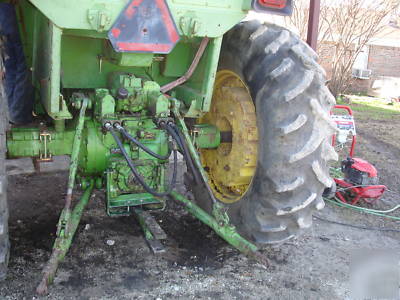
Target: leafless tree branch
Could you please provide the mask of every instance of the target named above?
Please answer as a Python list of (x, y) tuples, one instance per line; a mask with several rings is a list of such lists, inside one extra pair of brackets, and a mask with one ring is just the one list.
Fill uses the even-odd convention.
[[(353, 81), (352, 70), (356, 58), (366, 45), (377, 35), (382, 33), (393, 17), (394, 11), (398, 12), (399, 0), (380, 0), (376, 1), (354, 0), (322, 0), (321, 9), (319, 31), (319, 41), (321, 47), (324, 44), (329, 43), (333, 49), (333, 55), (331, 65), (331, 76), (329, 86), (333, 94), (336, 95), (346, 92)], [(297, 0), (295, 5), (293, 16), (286, 19), (286, 24), (297, 28), (301, 38), (305, 39), (307, 34), (309, 5), (309, 0)]]

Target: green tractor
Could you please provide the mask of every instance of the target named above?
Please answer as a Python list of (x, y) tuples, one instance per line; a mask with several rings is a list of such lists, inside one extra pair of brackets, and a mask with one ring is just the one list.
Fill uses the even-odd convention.
[[(9, 128), (5, 114), (7, 101), (1, 97), (0, 216), (0, 274), (5, 275), (9, 254), (7, 218), (5, 159), (33, 157), (38, 165), (61, 155), (71, 155), (70, 170), (65, 203), (57, 228), (57, 236), (52, 253), (37, 292), (45, 293), (70, 246), (84, 209), (94, 189), (105, 188), (107, 213), (111, 216), (136, 215), (154, 252), (162, 249), (162, 231), (148, 213), (165, 207), (167, 201), (177, 200), (191, 213), (214, 230), (229, 243), (243, 252), (261, 259), (257, 251), (262, 245), (286, 241), (312, 225), (312, 212), (324, 208), (322, 193), (334, 183), (329, 175), (328, 162), (338, 158), (329, 141), (335, 127), (328, 114), (335, 101), (325, 84), (325, 71), (318, 65), (316, 53), (296, 35), (281, 27), (256, 21), (242, 21), (250, 10), (280, 14), (290, 14), (293, 1), (258, 0), (19, 0), (16, 6), (25, 55), (36, 94), (34, 114), (48, 119), (37, 126)], [(185, 182), (194, 195), (194, 202), (176, 191), (178, 153), (182, 154), (187, 166)], [(79, 186), (83, 191), (81, 198), (76, 201), (72, 192)]]

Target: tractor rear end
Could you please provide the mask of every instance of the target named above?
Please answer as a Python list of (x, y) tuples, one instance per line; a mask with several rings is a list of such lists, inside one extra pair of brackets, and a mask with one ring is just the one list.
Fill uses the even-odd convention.
[[(283, 242), (311, 226), (313, 209), (323, 209), (322, 191), (333, 184), (328, 171), (328, 161), (338, 158), (328, 140), (336, 127), (328, 116), (334, 100), (325, 85), (324, 70), (317, 64), (315, 52), (291, 32), (278, 26), (254, 21), (240, 22), (250, 9), (287, 15), (291, 11), (292, 1), (264, 0), (134, 0), (128, 1), (74, 0), (25, 0), (18, 3), (21, 36), (24, 42), (26, 57), (37, 94), (34, 114), (50, 116), (52, 122), (29, 128), (13, 128), (6, 133), (8, 158), (33, 157), (38, 164), (51, 161), (54, 156), (71, 155), (69, 181), (64, 206), (57, 228), (57, 239), (38, 291), (44, 294), (54, 277), (59, 263), (67, 253), (84, 208), (94, 188), (106, 189), (107, 213), (111, 216), (136, 215), (153, 250), (162, 250), (160, 228), (150, 220), (149, 211), (162, 209), (173, 199), (183, 204), (186, 209), (217, 232), (225, 240), (241, 251), (260, 259), (257, 249), (262, 244)], [(194, 202), (176, 192), (177, 152), (182, 153), (187, 165), (185, 182), (196, 198)], [(85, 190), (81, 199), (74, 206), (73, 193), (78, 185)], [(4, 233), (1, 241), (4, 246), (1, 254), (8, 255), (7, 237)], [(173, 166), (172, 174), (166, 174), (171, 158)], [(4, 209), (3, 220), (6, 229), (6, 213)]]

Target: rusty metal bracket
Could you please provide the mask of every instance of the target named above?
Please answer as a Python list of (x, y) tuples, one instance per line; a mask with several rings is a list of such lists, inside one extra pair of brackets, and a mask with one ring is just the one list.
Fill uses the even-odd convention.
[(200, 45), (193, 61), (191, 65), (185, 74), (181, 77), (174, 81), (162, 86), (161, 91), (162, 93), (166, 93), (171, 90), (181, 85), (190, 79), (197, 67), (208, 45), (210, 40), (208, 37), (204, 37)]

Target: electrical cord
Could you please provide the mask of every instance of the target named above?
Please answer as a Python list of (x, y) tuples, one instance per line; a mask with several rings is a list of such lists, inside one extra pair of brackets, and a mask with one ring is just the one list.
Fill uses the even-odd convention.
[(132, 172), (138, 181), (143, 187), (147, 192), (157, 197), (162, 197), (166, 196), (170, 194), (174, 188), (176, 184), (177, 170), (177, 162), (178, 160), (176, 147), (174, 147), (173, 152), (174, 157), (173, 172), (172, 178), (168, 188), (166, 192), (161, 193), (156, 191), (146, 184), (143, 178), (136, 168), (133, 162), (126, 151), (121, 141), (117, 135), (112, 125), (108, 123), (104, 127), (110, 132), (117, 144), (129, 166)]
[(171, 147), (169, 147), (169, 151), (167, 155), (166, 156), (162, 156), (154, 152), (143, 144), (128, 133), (125, 128), (124, 128), (120, 125), (118, 124), (114, 127), (120, 132), (130, 141), (147, 153), (152, 156), (156, 158), (161, 160), (165, 160), (169, 159), (170, 156), (172, 151)]
[(327, 219), (324, 218), (316, 215), (313, 215), (313, 217), (321, 221), (333, 224), (349, 227), (358, 229), (375, 231), (390, 232), (396, 232), (400, 233), (400, 229), (388, 228), (371, 227), (344, 223)]

